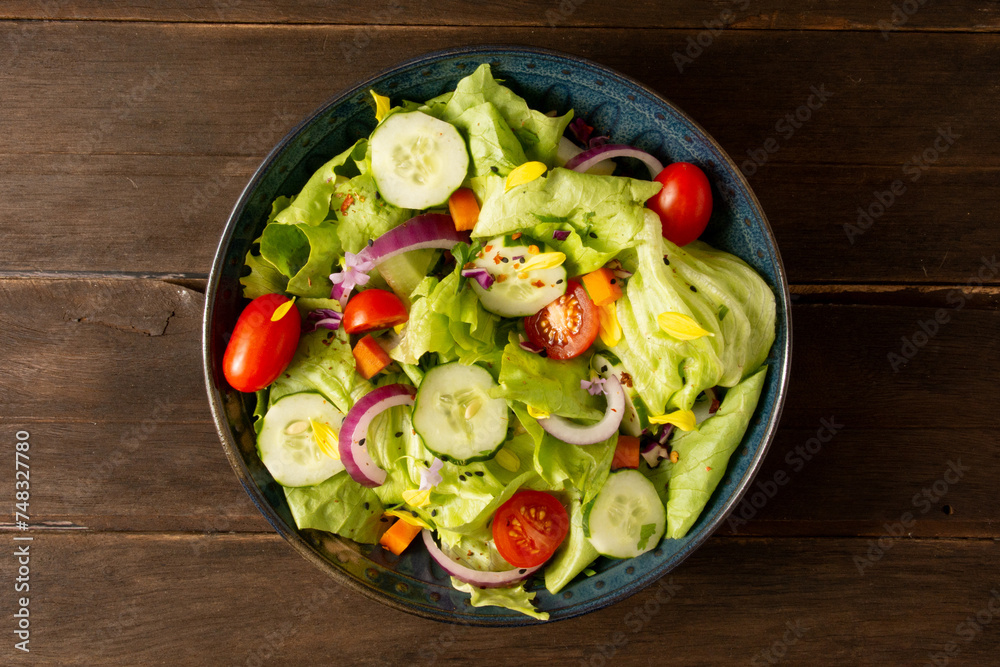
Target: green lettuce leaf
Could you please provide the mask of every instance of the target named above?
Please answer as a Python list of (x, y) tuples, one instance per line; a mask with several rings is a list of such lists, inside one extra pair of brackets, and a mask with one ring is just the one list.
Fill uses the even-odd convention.
[(591, 395), (581, 387), (580, 381), (590, 378), (589, 358), (583, 357), (561, 361), (555, 360), (528, 352), (519, 346), (515, 334), (510, 334), (510, 341), (503, 351), (499, 379), (499, 387), (491, 391), (492, 396), (520, 402), (551, 414), (572, 418), (598, 420), (603, 417), (604, 409), (603, 398)]
[(243, 296), (251, 300), (267, 294), (276, 293), (284, 293), (289, 279), (272, 264), (258, 255), (248, 252), (245, 259), (246, 266), (250, 269), (249, 273), (239, 279), (243, 289)]
[(597, 559), (599, 555), (585, 535), (583, 523), (583, 505), (578, 497), (572, 499), (569, 512), (570, 520), (570, 527), (567, 536), (544, 569), (545, 584), (547, 589), (553, 594), (558, 593), (575, 577)]
[[(557, 167), (544, 176), (505, 192), (503, 179), (490, 179), (479, 219), (472, 233), (474, 238), (490, 238), (519, 231), (544, 242), (567, 255), (566, 267), (571, 276), (594, 271), (631, 244), (644, 225), (644, 202), (661, 189), (659, 183), (626, 178), (579, 173)], [(552, 232), (557, 229), (571, 230), (574, 234), (565, 242), (552, 241)]]
[(364, 487), (352, 480), (346, 471), (342, 471), (329, 479), (315, 486), (283, 489), (294, 520), (300, 529), (313, 529), (331, 532), (362, 543), (376, 543), (388, 524), (380, 521), (383, 511), (383, 506), (378, 497), (372, 490)]
[(527, 161), (523, 148), (512, 130), (507, 124), (497, 108), (489, 101), (477, 106), (468, 108), (451, 121), (460, 131), (467, 141), (472, 162), (472, 176), (484, 176), (493, 172), (504, 177), (514, 168)]
[(522, 613), (540, 620), (549, 620), (549, 612), (539, 612), (532, 603), (537, 593), (526, 591), (522, 583), (512, 587), (484, 589), (463, 582), (451, 576), (452, 585), (456, 589), (470, 594), (472, 607), (498, 606)]
[(316, 171), (290, 203), (273, 217), (274, 222), (281, 224), (304, 223), (310, 225), (317, 225), (327, 219), (331, 208), (331, 199), (340, 182), (356, 171), (352, 162), (348, 162), (357, 150), (362, 156), (367, 147), (367, 140), (363, 139), (330, 160)]
[(336, 223), (322, 222), (315, 225), (305, 223), (289, 224), (271, 223), (265, 228), (260, 240), (261, 257), (275, 267), (289, 279), (285, 291), (293, 295), (309, 297), (328, 297), (333, 286), (328, 277), (342, 251)]
[(372, 239), (376, 238), (412, 217), (414, 212), (409, 209), (402, 209), (385, 201), (378, 193), (374, 180), (366, 162), (362, 162), (363, 172), (346, 182), (339, 184), (334, 195), (334, 213), (339, 223), (339, 234), (343, 249), (356, 254)]
[(755, 374), (728, 390), (717, 413), (702, 423), (697, 430), (679, 433), (672, 438), (671, 445), (679, 457), (677, 464), (668, 464), (670, 473), (666, 507), (667, 513), (667, 537), (674, 539), (682, 538), (696, 521), (724, 474), (731, 455), (740, 445), (761, 394), (767, 370), (765, 366)]
[(599, 492), (608, 476), (618, 438), (617, 434), (603, 442), (582, 446), (565, 443), (546, 433), (541, 443), (534, 450), (534, 463), (537, 473), (553, 490), (564, 489), (567, 481), (574, 491), (583, 496), (583, 504), (589, 503)]
[[(440, 118), (452, 123), (467, 110), (489, 102), (494, 106), (520, 142), (528, 160), (537, 160), (552, 166), (555, 162), (559, 140), (573, 116), (572, 110), (562, 116), (550, 117), (539, 111), (530, 109), (526, 101), (493, 78), (489, 64), (483, 64), (472, 74), (461, 80), (440, 111)], [(429, 109), (435, 110), (445, 98), (428, 102)]]
[(348, 335), (340, 328), (336, 332), (322, 329), (301, 336), (298, 348), (290, 364), (271, 386), (270, 397), (271, 405), (285, 395), (306, 391), (317, 391), (329, 398), (338, 409), (345, 414), (359, 398), (372, 390), (373, 385), (364, 379), (357, 373)]

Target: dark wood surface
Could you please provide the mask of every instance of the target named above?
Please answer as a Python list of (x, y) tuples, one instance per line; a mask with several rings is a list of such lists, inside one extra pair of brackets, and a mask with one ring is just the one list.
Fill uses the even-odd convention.
[[(31, 653), (14, 650), (15, 577), (13, 514), (2, 523), (0, 664), (40, 664), (729, 664), (993, 664), (1000, 646), (1000, 593), (990, 612), (991, 591), (1000, 589), (1000, 415), (1000, 273), (987, 271), (1000, 247), (996, 214), (1000, 188), (1000, 6), (995, 2), (929, 2), (892, 30), (891, 2), (731, 2), (537, 3), (202, 1), (127, 3), (9, 0), (0, 6), (0, 447), (8, 459), (0, 491), (14, 503), (14, 433), (31, 432)], [(741, 163), (775, 134), (775, 122), (807, 100), (811, 86), (825, 85), (832, 97), (749, 178), (775, 230), (792, 285), (794, 333), (792, 382), (780, 429), (760, 475), (760, 508), (748, 503), (699, 551), (653, 589), (581, 618), (537, 628), (490, 630), (446, 626), (399, 613), (339, 587), (293, 552), (267, 525), (233, 476), (210, 421), (200, 367), (200, 324), (206, 275), (228, 211), (261, 158), (298, 120), (334, 93), (400, 60), (431, 50), (474, 43), (528, 43), (586, 56), (646, 82), (693, 116)], [(682, 74), (670, 56), (728, 8), (735, 19)], [(863, 235), (851, 237), (843, 228), (898, 178), (908, 189)], [(940, 311), (949, 319), (906, 364), (887, 359)], [(913, 182), (905, 165), (949, 129), (958, 138)], [(806, 461), (800, 452), (824, 421), (838, 424), (836, 435)], [(769, 498), (764, 487), (784, 474), (788, 480)]]

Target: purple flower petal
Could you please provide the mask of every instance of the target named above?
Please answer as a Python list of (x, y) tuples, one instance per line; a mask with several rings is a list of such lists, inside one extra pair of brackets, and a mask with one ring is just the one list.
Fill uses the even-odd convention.
[(482, 289), (487, 290), (493, 285), (495, 281), (493, 277), (486, 269), (480, 268), (473, 268), (471, 269), (463, 269), (461, 272), (461, 276), (475, 279), (479, 284)]
[(419, 468), (421, 480), (419, 487), (420, 491), (431, 489), (443, 480), (442, 476), (439, 471), (443, 468), (443, 462), (439, 459), (435, 457), (429, 469), (427, 468)]
[(570, 236), (570, 231), (566, 230), (554, 230), (553, 233), (553, 239), (560, 241), (564, 241)]

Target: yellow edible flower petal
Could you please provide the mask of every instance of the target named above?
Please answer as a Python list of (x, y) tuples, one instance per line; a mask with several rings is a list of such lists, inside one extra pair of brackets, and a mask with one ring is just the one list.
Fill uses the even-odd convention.
[(389, 98), (381, 95), (372, 90), (369, 90), (375, 101), (376, 107), (375, 115), (377, 122), (381, 122), (388, 113), (391, 107)]
[(394, 517), (410, 525), (429, 529), (433, 529), (427, 522), (409, 512), (402, 510), (389, 510), (384, 513), (385, 515)]
[(613, 302), (599, 307), (599, 334), (602, 341), (607, 347), (614, 347), (620, 342), (622, 333), (617, 316), (616, 304)]
[(421, 490), (404, 490), (401, 495), (404, 501), (408, 504), (414, 507), (423, 507), (429, 504), (431, 489)]
[(524, 273), (536, 270), (556, 268), (564, 263), (566, 259), (566, 255), (561, 252), (547, 252), (534, 255), (529, 259), (519, 268), (519, 272)]
[(517, 455), (505, 448), (501, 448), (497, 453), (494, 458), (497, 464), (503, 468), (511, 472), (517, 472), (520, 468), (520, 461)]
[(339, 439), (337, 433), (327, 424), (310, 419), (309, 422), (312, 428), (315, 441), (323, 453), (332, 458), (339, 460)]
[(672, 424), (681, 430), (686, 431), (692, 431), (696, 426), (696, 417), (692, 410), (678, 410), (671, 413), (659, 416), (649, 416), (650, 423), (659, 424)]
[(400, 334), (406, 325), (406, 323), (404, 322), (393, 327), (393, 329), (396, 334)]
[(530, 416), (536, 419), (544, 419), (550, 417), (550, 413), (537, 409), (530, 405), (527, 405), (527, 411)]
[(691, 317), (680, 313), (672, 312), (665, 312), (658, 315), (657, 320), (659, 327), (666, 333), (671, 336), (680, 340), (694, 340), (706, 336), (714, 336), (714, 334), (709, 332), (698, 325), (698, 323)]
[(293, 297), (292, 299), (282, 304), (272, 313), (271, 322), (276, 322), (283, 318), (291, 309), (294, 305), (296, 297)]
[(505, 192), (506, 192), (517, 186), (533, 181), (542, 175), (547, 171), (547, 167), (544, 163), (536, 161), (531, 161), (523, 164), (515, 168), (508, 174), (505, 185)]

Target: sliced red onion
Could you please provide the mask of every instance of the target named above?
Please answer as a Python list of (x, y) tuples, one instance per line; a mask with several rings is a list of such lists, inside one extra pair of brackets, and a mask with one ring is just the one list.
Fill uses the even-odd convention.
[(615, 375), (610, 375), (605, 383), (604, 390), (608, 404), (604, 417), (597, 423), (591, 426), (584, 426), (555, 415), (537, 420), (542, 428), (551, 435), (567, 443), (579, 445), (587, 445), (605, 441), (617, 432), (625, 413), (625, 395), (619, 380)]
[(525, 340), (523, 336), (519, 336), (519, 346), (526, 351), (535, 354), (539, 354), (545, 349), (541, 346), (537, 345), (530, 341)]
[(380, 387), (362, 397), (348, 412), (340, 429), (338, 447), (341, 459), (350, 477), (360, 484), (367, 487), (377, 487), (385, 482), (386, 472), (377, 466), (369, 453), (366, 441), (368, 428), (373, 418), (385, 410), (397, 406), (414, 404), (415, 389), (411, 386), (402, 384), (393, 384)]
[(594, 128), (585, 122), (582, 117), (578, 117), (569, 123), (567, 128), (581, 146), (588, 146), (594, 131)]
[(483, 290), (488, 290), (493, 285), (495, 281), (493, 277), (486, 269), (480, 268), (474, 268), (470, 269), (463, 269), (461, 272), (461, 276), (475, 279)]
[(331, 309), (316, 309), (307, 313), (305, 327), (302, 333), (310, 333), (322, 328), (333, 330), (337, 330), (342, 322), (343, 314)]
[(611, 144), (605, 144), (584, 151), (566, 162), (565, 167), (581, 173), (585, 172), (596, 164), (605, 160), (618, 157), (629, 157), (641, 160), (647, 167), (654, 179), (663, 169), (662, 163), (650, 154), (627, 145)]
[(509, 586), (523, 580), (539, 569), (541, 565), (529, 568), (517, 568), (505, 571), (480, 571), (465, 566), (452, 559), (443, 552), (437, 544), (431, 531), (424, 529), (421, 534), (426, 547), (432, 558), (449, 574), (464, 582), (480, 588), (495, 588)]
[(453, 220), (449, 214), (423, 214), (410, 219), (401, 225), (390, 230), (376, 239), (358, 254), (373, 262), (375, 266), (387, 259), (412, 250), (430, 248), (451, 249), (457, 243), (470, 243), (470, 232), (466, 231), (462, 232), (456, 231)]
[(622, 267), (620, 260), (614, 259), (604, 265), (604, 267), (612, 271), (617, 278), (626, 279), (632, 277), (633, 274)]
[(553, 230), (553, 239), (560, 241), (565, 241), (569, 236), (571, 232), (568, 230)]
[(661, 428), (659, 436), (654, 440), (648, 440), (642, 445), (641, 454), (651, 468), (657, 467), (661, 459), (669, 458), (670, 452), (670, 448), (667, 444), (674, 427), (673, 424), (666, 424)]
[(717, 412), (720, 406), (720, 402), (714, 389), (710, 388), (705, 390), (702, 398), (696, 401), (692, 408), (694, 414), (698, 425)]

